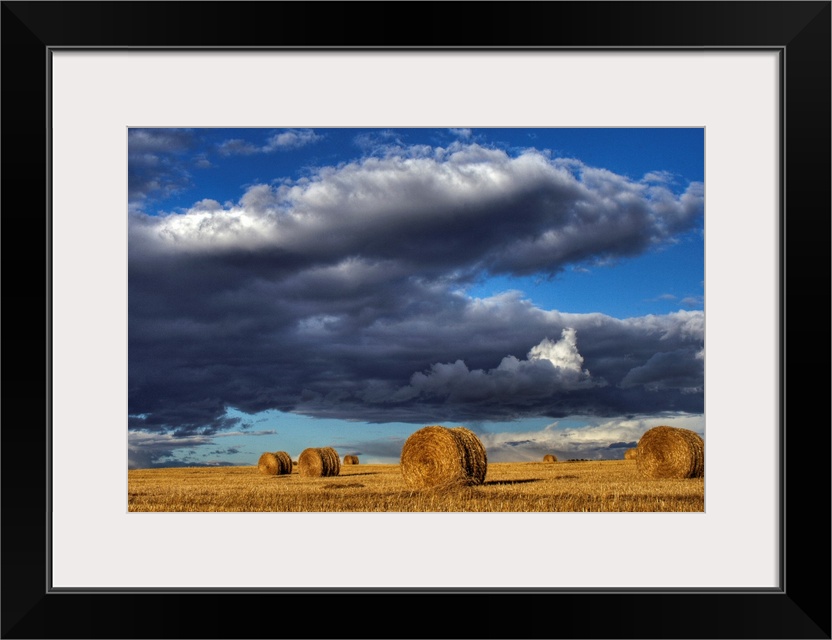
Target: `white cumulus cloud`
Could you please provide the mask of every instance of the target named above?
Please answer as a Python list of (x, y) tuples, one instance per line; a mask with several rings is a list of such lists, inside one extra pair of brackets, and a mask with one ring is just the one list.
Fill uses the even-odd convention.
[(546, 338), (529, 351), (524, 361), (512, 355), (504, 357), (497, 367), (489, 370), (471, 369), (461, 360), (451, 363), (436, 363), (426, 372), (413, 373), (409, 385), (398, 390), (391, 399), (395, 401), (409, 400), (421, 395), (444, 396), (453, 401), (494, 401), (505, 398), (534, 400), (577, 389), (604, 384), (604, 382), (592, 379), (589, 372), (581, 368), (583, 361), (576, 344), (576, 330), (566, 327), (557, 343)]

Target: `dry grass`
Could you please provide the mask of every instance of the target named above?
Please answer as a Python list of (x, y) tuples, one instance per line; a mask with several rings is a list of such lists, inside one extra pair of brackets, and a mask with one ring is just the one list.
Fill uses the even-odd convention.
[(625, 451), (624, 455), (624, 459), (627, 460), (632, 460), (636, 459), (637, 455), (637, 448), (630, 448)]
[(330, 477), (339, 475), (341, 467), (339, 455), (332, 447), (323, 447), (321, 448), (307, 448), (300, 455), (298, 459), (298, 474), (304, 477)]
[(359, 464), (359, 460), (358, 456), (354, 455), (345, 455), (344, 457), (343, 464), (346, 465), (350, 465)]
[(418, 489), (427, 488), (443, 489), (452, 487), (483, 484), (487, 471), (487, 458), (485, 449), (477, 436), (469, 430), (463, 427), (450, 428), (435, 425), (423, 427), (409, 436), (402, 449), (400, 463), (403, 478), (410, 487)]
[(698, 434), (690, 430), (666, 426), (657, 426), (644, 433), (638, 443), (636, 460), (637, 468), (645, 478), (698, 478), (704, 476), (704, 442)]
[(185, 468), (128, 471), (128, 510), (134, 512), (514, 512), (704, 512), (704, 479), (649, 479), (642, 476), (634, 464), (624, 460), (588, 461), (575, 465), (528, 463), (489, 463), (487, 481), (475, 486), (461, 486), (444, 491), (415, 490), (404, 481), (399, 464), (367, 464), (344, 466), (338, 478), (304, 477), (297, 473), (280, 476), (261, 475), (255, 467)]
[(553, 454), (545, 454), (543, 458), (543, 462), (552, 463), (556, 462), (558, 461), (557, 457)]

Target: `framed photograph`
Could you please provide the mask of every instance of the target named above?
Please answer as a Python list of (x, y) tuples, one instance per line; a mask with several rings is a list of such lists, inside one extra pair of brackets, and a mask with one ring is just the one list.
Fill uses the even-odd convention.
[[(325, 637), (830, 638), (830, 436), (826, 400), (818, 423), (817, 336), (829, 336), (830, 192), (830, 2), (270, 3), (2, 2), (4, 313), (2, 638)], [(131, 485), (130, 469), (239, 464), (275, 431), (296, 439), (315, 420), (321, 466), (331, 442), (343, 442), (343, 464), (395, 458), (410, 425), (433, 410), (446, 424), (494, 424), (499, 413), (523, 427), (477, 430), (494, 457), (521, 450), (538, 464), (563, 431), (527, 416), (596, 415), (569, 428), (587, 443), (556, 449), (560, 462), (623, 457), (640, 433), (672, 408), (689, 432), (704, 435), (702, 495), (655, 497), (657, 508), (593, 508), (592, 496), (573, 509), (401, 509), (268, 509), (277, 493), (253, 488), (250, 509), (217, 508), (221, 487), (190, 513), (173, 493), (155, 498)], [(579, 275), (641, 253), (649, 243), (665, 253), (594, 291)], [(556, 301), (534, 281), (566, 270), (573, 270)], [(358, 465), (324, 494), (342, 502), (356, 485)], [(428, 223), (436, 208), (456, 211), (450, 229)], [(300, 617), (308, 604), (328, 611), (323, 627)], [(373, 317), (372, 332), (345, 329), (346, 318)], [(327, 228), (325, 212), (333, 206), (348, 224)], [(295, 327), (286, 335), (261, 330), (266, 320)], [(632, 506), (639, 499), (618, 493), (597, 500)], [(300, 438), (286, 457), (300, 466)], [(461, 604), (485, 615), (459, 617)]]
[[(704, 433), (705, 127), (451, 127), (181, 128), (149, 126), (128, 128), (128, 510), (133, 514), (168, 512), (298, 513), (705, 513)], [(329, 86), (324, 77), (347, 53), (327, 58), (295, 54), (290, 70)], [(552, 70), (549, 61), (528, 56), (525, 69)], [(449, 69), (460, 58), (435, 55), (430, 63)], [(424, 65), (421, 59), (404, 57), (398, 65)], [(773, 422), (767, 442), (772, 456), (776, 440)], [(354, 69), (370, 60), (359, 55), (349, 63)], [(65, 149), (76, 148), (53, 128)], [(769, 342), (777, 342), (772, 319)]]

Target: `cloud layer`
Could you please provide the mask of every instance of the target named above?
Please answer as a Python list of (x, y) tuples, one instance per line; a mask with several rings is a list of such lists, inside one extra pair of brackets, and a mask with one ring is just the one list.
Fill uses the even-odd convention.
[[(140, 212), (141, 197), (133, 203), (129, 229), (129, 399), (132, 429), (181, 437), (206, 436), (236, 427), (224, 414), (229, 406), (249, 414), (268, 409), (374, 422), (488, 421), (531, 416), (621, 416), (668, 412), (703, 412), (704, 315), (696, 311), (623, 319), (596, 314), (571, 314), (537, 308), (515, 291), (483, 299), (466, 296), (463, 288), (493, 274), (553, 276), (569, 266), (603, 264), (657, 248), (702, 223), (703, 186), (694, 182), (677, 196), (662, 181), (638, 181), (532, 149), (513, 156), (496, 149), (456, 141), (447, 148), (409, 147), (318, 170), (305, 179), (250, 186), (234, 206), (203, 199), (185, 213), (153, 217)], [(277, 145), (302, 144), (304, 132), (294, 132), (297, 138), (272, 141)], [(149, 154), (163, 140), (139, 140)]]
[(322, 136), (309, 129), (289, 130), (270, 135), (263, 145), (256, 145), (243, 139), (235, 138), (225, 140), (217, 146), (220, 154), (228, 156), (233, 155), (250, 155), (258, 153), (270, 153), (280, 150), (299, 148), (320, 140)]

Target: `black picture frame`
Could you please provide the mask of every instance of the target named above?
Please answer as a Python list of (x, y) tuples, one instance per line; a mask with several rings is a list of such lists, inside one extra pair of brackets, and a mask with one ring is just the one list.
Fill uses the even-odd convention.
[[(830, 230), (830, 2), (395, 2), (9, 2), (2, 2), (2, 251), (3, 355), (2, 366), (2, 560), (2, 638), (439, 638), (830, 638), (830, 421), (829, 416)], [(212, 589), (196, 592), (54, 592), (49, 585), (50, 461), (48, 456), (50, 379), (49, 246), (49, 66), (51, 50), (66, 48), (142, 48), (462, 48), (476, 50), (503, 48), (777, 50), (781, 58), (781, 214), (781, 450), (781, 585), (775, 590), (538, 590), (311, 590), (279, 593)], [(754, 460), (739, 461), (738, 473), (754, 473)]]

